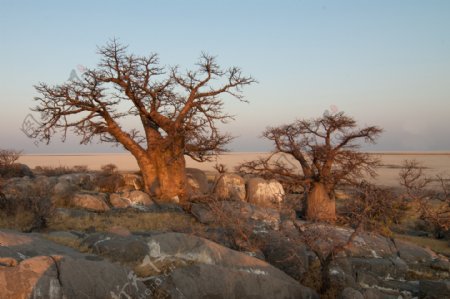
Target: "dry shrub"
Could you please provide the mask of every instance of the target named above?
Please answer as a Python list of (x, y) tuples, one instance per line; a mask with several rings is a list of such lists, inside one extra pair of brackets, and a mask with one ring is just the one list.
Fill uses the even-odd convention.
[(18, 177), (29, 176), (33, 176), (33, 174), (29, 168), (25, 165), (19, 164), (15, 162), (20, 158), (22, 151), (12, 150), (8, 150), (0, 149), (0, 177), (7, 178)]
[(350, 196), (344, 201), (344, 205), (342, 209), (340, 221), (353, 227), (362, 224), (365, 230), (376, 231), (387, 236), (392, 234), (390, 227), (394, 224), (399, 224), (404, 217), (408, 209), (408, 205), (402, 196), (399, 196), (391, 190), (373, 185), (364, 181), (353, 188), (350, 192)]
[[(212, 223), (211, 227), (216, 228), (220, 228), (227, 244), (229, 244), (232, 249), (243, 251), (258, 251), (261, 246), (261, 240), (256, 236), (254, 232), (256, 229), (255, 225), (250, 219), (242, 218), (240, 213), (231, 213), (223, 209), (220, 200), (212, 196), (209, 196), (202, 201), (207, 207), (212, 214), (214, 219), (214, 223)], [(204, 236), (205, 238), (209, 238), (208, 236)]]
[(66, 230), (85, 231), (94, 227), (96, 231), (109, 231), (114, 226), (119, 226), (132, 231), (169, 231), (184, 232), (189, 229), (196, 230), (198, 227), (199, 231), (201, 226), (193, 217), (183, 213), (177, 212), (143, 212), (135, 210), (127, 210), (129, 209), (118, 212), (110, 213), (89, 213), (84, 216), (71, 216), (57, 213), (49, 220), (49, 228), (53, 230)]
[(0, 167), (9, 167), (11, 166), (20, 158), (22, 151), (0, 149)]
[(47, 227), (50, 219), (54, 212), (54, 207), (50, 198), (51, 196), (51, 189), (46, 185), (34, 184), (24, 191), (19, 191), (11, 193), (8, 197), (3, 196), (0, 201), (0, 212), (2, 220), (1, 225), (5, 227), (14, 228), (29, 232), (42, 229)]
[(119, 174), (117, 165), (112, 164), (108, 164), (101, 167), (101, 171), (96, 178), (94, 183), (100, 192), (114, 193), (121, 187), (125, 186), (125, 182), (122, 176)]
[(103, 165), (101, 168), (101, 170), (102, 174), (107, 175), (112, 175), (118, 173), (118, 168), (115, 164), (109, 163), (110, 164)]
[(89, 172), (89, 170), (87, 166), (81, 165), (77, 165), (72, 167), (64, 166), (61, 165), (56, 167), (48, 166), (36, 166), (34, 170), (38, 173), (42, 175), (49, 176), (59, 176), (67, 174), (78, 173), (82, 173)]

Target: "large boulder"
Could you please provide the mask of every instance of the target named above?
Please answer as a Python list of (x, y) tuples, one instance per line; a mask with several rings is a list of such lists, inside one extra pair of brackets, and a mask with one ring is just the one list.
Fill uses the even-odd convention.
[(74, 194), (70, 201), (70, 205), (74, 207), (79, 208), (85, 209), (89, 211), (100, 212), (104, 212), (110, 210), (109, 206), (107, 205), (106, 200), (107, 196), (103, 193), (83, 192), (79, 192)]
[(118, 208), (136, 207), (143, 206), (148, 207), (154, 205), (154, 203), (148, 194), (142, 191), (135, 190), (133, 191), (127, 191), (120, 193), (114, 193), (110, 195), (109, 200), (110, 203), (113, 207)]
[(202, 170), (194, 168), (186, 168), (186, 174), (188, 187), (190, 192), (192, 196), (200, 196), (205, 195), (209, 193), (209, 185), (208, 180), (206, 175)]
[(58, 177), (58, 182), (66, 182), (76, 186), (81, 189), (85, 189), (88, 190), (92, 189), (93, 186), (92, 186), (95, 176), (94, 174), (86, 173), (71, 173), (69, 174), (65, 174)]
[(267, 181), (261, 178), (252, 178), (247, 181), (246, 188), (246, 198), (248, 202), (254, 204), (264, 206), (270, 206), (277, 205), (284, 200), (285, 193), (283, 187), (278, 181), (274, 180)]
[(216, 180), (215, 186), (213, 192), (216, 197), (220, 200), (232, 200), (245, 201), (246, 195), (245, 184), (245, 180), (240, 176), (236, 174), (225, 173), (220, 175)]
[(57, 206), (66, 206), (70, 200), (77, 191), (79, 191), (79, 187), (71, 182), (67, 180), (61, 180), (56, 183), (53, 187), (52, 192), (52, 196), (51, 198), (53, 203)]

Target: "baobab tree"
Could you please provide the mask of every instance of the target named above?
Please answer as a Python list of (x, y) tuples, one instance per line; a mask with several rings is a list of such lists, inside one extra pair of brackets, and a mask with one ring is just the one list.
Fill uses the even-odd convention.
[[(263, 136), (273, 142), (275, 146), (273, 153), (269, 157), (241, 164), (237, 169), (240, 173), (251, 174), (261, 174), (267, 177), (271, 175), (285, 180), (291, 184), (295, 183), (303, 186), (305, 191), (306, 217), (311, 220), (334, 221), (336, 217), (335, 200), (335, 190), (338, 184), (345, 183), (356, 184), (358, 180), (362, 178), (364, 174), (375, 175), (375, 168), (378, 164), (378, 159), (372, 155), (358, 151), (360, 145), (359, 141), (373, 143), (383, 129), (375, 126), (369, 126), (362, 128), (358, 128), (355, 120), (342, 112), (338, 113), (328, 114), (318, 118), (309, 120), (298, 120), (290, 124), (277, 127), (269, 127), (263, 132)], [(286, 158), (298, 162), (299, 167), (293, 167), (279, 158), (273, 163), (273, 158), (280, 154)]]
[[(223, 95), (228, 94), (242, 101), (242, 88), (256, 81), (251, 77), (242, 75), (241, 70), (235, 67), (224, 70), (216, 63), (216, 58), (202, 53), (195, 71), (180, 72), (178, 67), (167, 68), (161, 66), (157, 55), (139, 56), (127, 53), (127, 48), (114, 39), (99, 49), (100, 61), (95, 69), (87, 69), (79, 80), (72, 80), (56, 86), (41, 83), (35, 86), (40, 96), (36, 97), (37, 106), (32, 110), (41, 113), (41, 124), (33, 136), (47, 142), (58, 132), (62, 132), (64, 141), (69, 131), (81, 136), (81, 144), (86, 144), (97, 138), (102, 142), (111, 142), (120, 144), (134, 156), (142, 173), (146, 192), (155, 194), (162, 200), (182, 199), (187, 197), (185, 168), (185, 154), (198, 161), (205, 161), (211, 155), (221, 152), (232, 137), (219, 131), (217, 124), (228, 120), (232, 117), (223, 112)], [(139, 120), (139, 127), (126, 130), (122, 120), (133, 117)]]

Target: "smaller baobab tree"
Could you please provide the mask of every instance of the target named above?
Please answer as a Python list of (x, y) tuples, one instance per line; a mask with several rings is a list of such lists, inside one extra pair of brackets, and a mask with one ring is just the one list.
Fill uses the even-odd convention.
[[(305, 191), (306, 217), (311, 220), (332, 221), (336, 220), (335, 195), (335, 190), (338, 185), (344, 183), (355, 184), (366, 174), (376, 176), (375, 169), (379, 162), (375, 156), (359, 151), (360, 145), (359, 141), (373, 143), (383, 129), (376, 126), (369, 126), (362, 128), (358, 128), (355, 120), (341, 112), (322, 116), (318, 118), (309, 120), (298, 120), (290, 124), (277, 127), (269, 127), (263, 132), (263, 136), (273, 142), (275, 146), (273, 153), (270, 157), (244, 163), (236, 169), (242, 173), (249, 174), (262, 174), (266, 176), (272, 174), (276, 177), (287, 179), (291, 183), (302, 185)], [(272, 163), (273, 157), (280, 154), (287, 158), (298, 162), (300, 167), (293, 167), (279, 159)]]
[[(135, 157), (143, 176), (145, 189), (149, 193), (153, 193), (162, 200), (171, 200), (187, 198), (187, 187), (185, 169), (185, 154), (198, 161), (205, 161), (212, 155), (224, 150), (231, 137), (219, 131), (218, 123), (228, 121), (231, 117), (223, 111), (223, 95), (230, 95), (242, 101), (242, 88), (255, 82), (253, 78), (243, 75), (238, 67), (224, 69), (219, 66), (214, 57), (202, 53), (195, 70), (182, 72), (176, 67), (168, 68), (160, 65), (158, 55), (139, 56), (128, 53), (127, 48), (114, 39), (99, 49), (100, 61), (96, 68), (88, 69), (79, 80), (74, 80), (55, 86), (40, 82), (35, 88), (40, 95), (34, 99), (37, 104), (33, 110), (41, 114), (41, 124), (35, 132), (35, 137), (48, 143), (55, 133), (61, 132), (64, 140), (68, 132), (79, 135), (83, 144), (96, 140), (120, 144)], [(124, 125), (130, 118), (137, 120), (138, 126), (129, 129)]]

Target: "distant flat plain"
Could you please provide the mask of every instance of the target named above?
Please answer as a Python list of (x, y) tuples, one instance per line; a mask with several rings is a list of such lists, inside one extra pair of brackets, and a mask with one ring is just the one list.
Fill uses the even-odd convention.
[[(416, 160), (424, 166), (428, 175), (441, 174), (445, 173), (450, 176), (450, 152), (381, 152), (379, 153), (370, 153), (380, 157), (382, 165), (378, 170), (378, 175), (375, 180), (377, 184), (388, 186), (394, 186), (398, 185), (398, 174), (403, 160)], [(112, 163), (118, 166), (119, 170), (124, 171), (135, 171), (139, 169), (133, 156), (127, 153), (104, 153), (86, 154), (37, 154), (23, 155), (18, 162), (26, 164), (32, 168), (39, 166), (66, 166), (71, 167), (77, 165), (83, 165), (88, 167), (93, 170), (98, 170), (103, 165)], [(208, 172), (213, 171), (216, 163), (224, 164), (231, 171), (240, 163), (253, 160), (259, 157), (266, 157), (269, 153), (259, 152), (231, 152), (220, 155), (212, 161), (208, 162), (200, 163), (187, 158), (187, 167), (192, 167), (201, 169)], [(296, 165), (294, 161), (292, 165)], [(289, 164), (290, 159), (287, 160)]]

